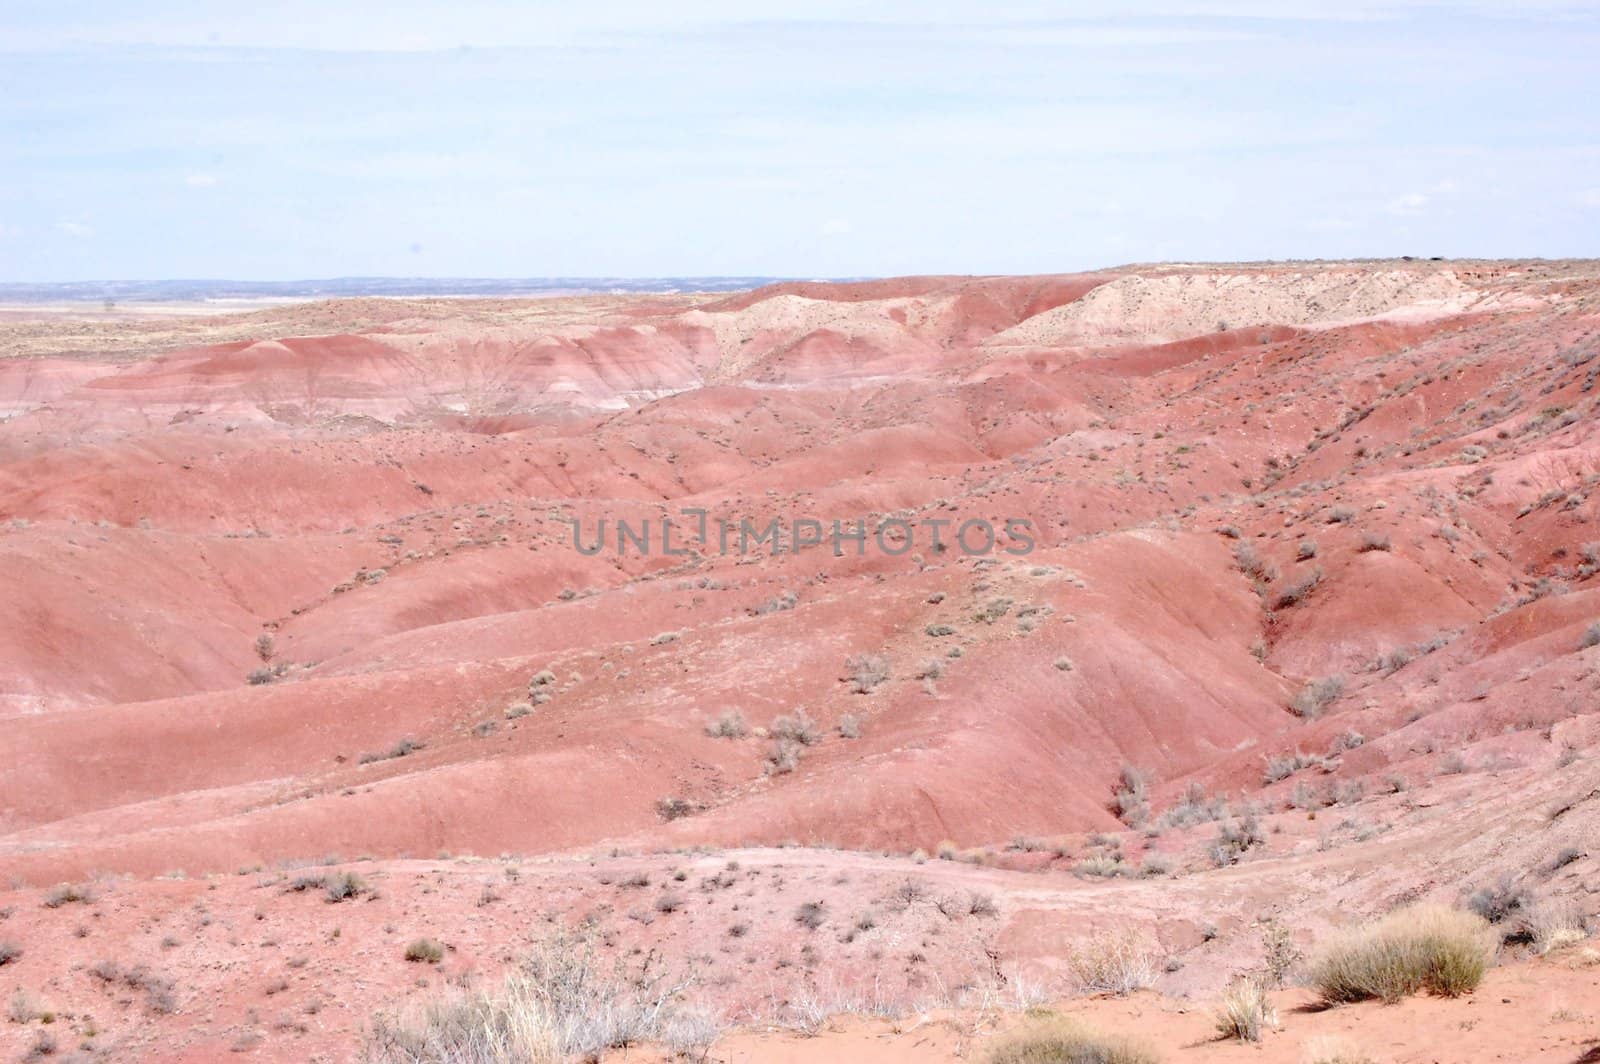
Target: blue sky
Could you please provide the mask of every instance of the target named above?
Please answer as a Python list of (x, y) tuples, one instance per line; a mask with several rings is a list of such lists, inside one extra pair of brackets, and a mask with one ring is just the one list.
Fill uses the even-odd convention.
[(712, 0), (498, 5), (281, 1), (254, 11), (216, 3), (5, 0), (0, 5), (0, 281), (171, 278), (287, 279), (359, 275), (495, 276), (756, 274), (814, 276), (1057, 271), (1136, 261), (1399, 255), (1600, 255), (1600, 15), (1594, 0), (1456, 4), (1411, 0), (1141, 0), (779, 4)]

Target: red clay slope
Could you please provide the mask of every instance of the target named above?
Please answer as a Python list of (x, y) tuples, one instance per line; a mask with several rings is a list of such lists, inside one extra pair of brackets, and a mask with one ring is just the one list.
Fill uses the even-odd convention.
[[(205, 875), (334, 855), (400, 858), (704, 845), (997, 852), (1013, 839), (1123, 830), (1113, 795), (1123, 764), (1150, 775), (1156, 815), (1194, 786), (1290, 815), (1460, 769), (1509, 802), (1505, 771), (1542, 771), (1595, 740), (1600, 495), (1600, 271), (1586, 263), (1390, 263), (1251, 267), (1153, 267), (1053, 278), (918, 278), (847, 285), (797, 284), (714, 298), (313, 305), (104, 341), (104, 357), (52, 322), (7, 327), (14, 357), (0, 362), (0, 869), (22, 886), (114, 873)], [(1027, 523), (1034, 550), (1003, 534), (984, 556), (934, 547), (926, 529), (864, 549), (737, 550), (738, 526), (886, 519)], [(735, 524), (730, 551), (660, 552), (661, 520), (683, 531), (700, 511)], [(1266, 759), (1332, 748), (1316, 771), (1266, 780)], [(655, 552), (617, 551), (617, 521), (652, 524)], [(714, 738), (706, 725), (734, 710), (748, 734)], [(610, 542), (596, 555), (574, 549), (572, 521), (588, 544), (604, 520)], [(1290, 708), (1308, 684), (1332, 677), (1310, 714)], [(768, 734), (803, 712), (815, 725), (797, 741)], [(1486, 848), (1461, 867), (1490, 868)]]

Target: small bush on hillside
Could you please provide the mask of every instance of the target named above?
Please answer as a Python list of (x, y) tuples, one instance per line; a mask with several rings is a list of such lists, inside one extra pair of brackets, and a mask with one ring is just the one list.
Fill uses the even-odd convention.
[(659, 799), (656, 803), (656, 811), (663, 820), (671, 821), (692, 815), (696, 811), (694, 804), (687, 799), (676, 796), (670, 796)]
[(505, 712), (505, 718), (508, 720), (516, 720), (534, 713), (534, 708), (532, 704), (528, 702), (517, 702), (508, 707)]
[(1298, 545), (1296, 555), (1298, 561), (1310, 560), (1316, 557), (1318, 552), (1318, 546), (1315, 541), (1309, 540), (1303, 540)]
[(1425, 991), (1444, 996), (1457, 996), (1475, 988), (1493, 961), (1497, 947), (1497, 936), (1482, 918), (1473, 913), (1435, 905), (1414, 905), (1395, 911), (1369, 925), (1340, 934), (1322, 948), (1308, 968), (1309, 981), (1327, 1003), (1341, 1003), (1375, 999), (1391, 1002)]
[(1306, 685), (1291, 701), (1291, 709), (1304, 719), (1311, 720), (1318, 718), (1343, 692), (1346, 681), (1339, 674), (1314, 681)]
[(779, 716), (773, 720), (769, 728), (769, 734), (774, 738), (780, 740), (788, 740), (807, 746), (814, 745), (821, 741), (822, 735), (820, 728), (809, 716), (804, 709), (796, 709), (792, 714)]
[(1266, 986), (1258, 978), (1246, 977), (1234, 981), (1223, 994), (1216, 1011), (1215, 1025), (1220, 1037), (1237, 1039), (1242, 1042), (1260, 1042), (1265, 1029), (1277, 1025), (1277, 1016), (1268, 996)]
[(1511, 876), (1505, 874), (1495, 884), (1478, 889), (1467, 899), (1467, 908), (1490, 924), (1501, 924), (1524, 913), (1534, 905), (1534, 898), (1530, 891), (1515, 882)]
[(852, 714), (845, 714), (839, 721), (838, 730), (841, 737), (847, 739), (858, 739), (861, 734), (861, 724), (859, 718)]
[(998, 1039), (984, 1058), (986, 1064), (1159, 1064), (1161, 1057), (1144, 1046), (1127, 1038), (1102, 1035), (1067, 1017), (1052, 1017), (1032, 1021), (1020, 1029)]
[(1125, 763), (1120, 769), (1118, 785), (1114, 793), (1115, 812), (1124, 823), (1133, 827), (1141, 826), (1149, 818), (1149, 808), (1147, 792), (1147, 778), (1143, 772), (1130, 764)]
[(1197, 781), (1190, 781), (1181, 801), (1164, 812), (1157, 822), (1157, 827), (1188, 827), (1196, 824), (1215, 821), (1227, 815), (1228, 811), (1227, 799), (1223, 796), (1208, 798), (1204, 786)]
[(1253, 814), (1247, 814), (1234, 823), (1219, 825), (1218, 833), (1210, 848), (1210, 854), (1214, 863), (1220, 867), (1235, 863), (1251, 848), (1264, 844), (1266, 840), (1257, 817)]
[(1092, 992), (1126, 993), (1153, 985), (1160, 971), (1160, 953), (1147, 937), (1132, 928), (1121, 928), (1103, 931), (1071, 948), (1067, 957), (1068, 966), (1083, 989)]
[(1293, 754), (1269, 757), (1266, 762), (1263, 772), (1263, 784), (1268, 785), (1282, 780), (1305, 768), (1324, 765), (1324, 759), (1315, 755), (1308, 755), (1297, 751)]
[(364, 753), (359, 759), (359, 763), (364, 765), (391, 759), (406, 757), (418, 750), (423, 749), (425, 744), (408, 737), (398, 741), (391, 747), (384, 751)]
[(1281, 610), (1297, 604), (1306, 598), (1320, 583), (1323, 577), (1322, 569), (1318, 568), (1299, 580), (1281, 590), (1273, 601), (1273, 608)]
[(736, 709), (727, 709), (706, 726), (706, 733), (711, 737), (737, 739), (746, 736), (749, 732), (749, 726), (742, 712)]
[(1581, 638), (1579, 646), (1581, 650), (1600, 645), (1600, 621), (1592, 624), (1586, 629)]
[(809, 930), (814, 930), (821, 926), (825, 919), (826, 909), (824, 903), (817, 901), (808, 901), (800, 905), (795, 912), (794, 918), (796, 923)]
[(427, 938), (420, 938), (411, 942), (406, 948), (404, 956), (408, 962), (415, 962), (438, 963), (443, 959), (444, 953), (443, 947), (435, 941)]
[(44, 906), (50, 908), (58, 908), (71, 903), (87, 903), (94, 900), (94, 894), (91, 888), (85, 885), (61, 884), (49, 890), (43, 901)]
[(8, 964), (22, 956), (22, 949), (15, 942), (0, 940), (0, 967)]
[(371, 889), (363, 877), (353, 872), (347, 871), (333, 875), (326, 883), (325, 890), (327, 900), (331, 903), (337, 903), (370, 893)]
[(765, 762), (765, 772), (770, 775), (779, 775), (793, 772), (799, 765), (804, 753), (804, 745), (789, 738), (780, 738), (772, 743)]
[(1362, 534), (1358, 548), (1359, 552), (1381, 551), (1386, 552), (1393, 548), (1389, 536), (1369, 531)]
[(879, 655), (867, 654), (858, 654), (846, 660), (846, 667), (849, 672), (848, 682), (852, 691), (857, 694), (867, 694), (888, 680), (890, 676), (888, 660)]
[(716, 1024), (702, 1014), (687, 1014), (678, 1003), (689, 981), (676, 979), (662, 970), (655, 952), (635, 970), (619, 960), (609, 969), (603, 965), (595, 941), (563, 934), (542, 945), (495, 989), (453, 989), (399, 1017), (375, 1016), (360, 1058), (366, 1064), (556, 1064), (573, 1059), (598, 1060), (609, 1050), (656, 1039), (694, 1059), (703, 1059), (703, 1048), (716, 1038)]

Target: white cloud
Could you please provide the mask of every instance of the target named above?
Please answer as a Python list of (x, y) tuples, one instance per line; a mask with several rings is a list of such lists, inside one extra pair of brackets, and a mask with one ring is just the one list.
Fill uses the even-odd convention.
[(79, 239), (88, 239), (94, 236), (95, 230), (89, 224), (78, 221), (62, 221), (57, 223), (57, 229), (72, 237)]
[(1430, 201), (1430, 197), (1422, 193), (1410, 193), (1389, 201), (1387, 208), (1389, 213), (1397, 216), (1408, 217), (1413, 217), (1421, 214)]
[(186, 176), (185, 184), (192, 188), (207, 188), (216, 186), (218, 182), (217, 176), (207, 173), (197, 173)]

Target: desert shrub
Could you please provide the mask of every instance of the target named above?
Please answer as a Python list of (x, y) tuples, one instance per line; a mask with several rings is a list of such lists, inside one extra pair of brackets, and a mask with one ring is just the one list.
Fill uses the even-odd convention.
[(508, 707), (505, 712), (505, 718), (509, 720), (519, 719), (533, 713), (534, 709), (532, 704), (528, 702), (517, 702)]
[(1318, 546), (1315, 541), (1309, 540), (1303, 540), (1298, 544), (1296, 554), (1297, 560), (1310, 560), (1316, 557), (1318, 552)]
[(749, 726), (742, 712), (736, 709), (726, 709), (715, 719), (706, 725), (706, 734), (713, 737), (735, 739), (745, 737), (749, 732)]
[(1576, 847), (1565, 847), (1554, 855), (1546, 866), (1547, 873), (1553, 873), (1587, 856), (1584, 851)]
[(22, 956), (22, 949), (14, 942), (0, 939), (0, 967), (16, 960)]
[(1542, 901), (1535, 904), (1528, 913), (1526, 919), (1534, 952), (1541, 955), (1582, 942), (1588, 937), (1585, 919), (1580, 909), (1570, 902)]
[(1009, 613), (1014, 602), (1010, 597), (1000, 596), (991, 599), (976, 611), (973, 616), (974, 621), (986, 624), (992, 624), (997, 620)]
[(29, 992), (19, 986), (15, 990), (8, 1002), (7, 1011), (7, 1018), (11, 1023), (25, 1025), (30, 1023), (40, 1015), (41, 1010), (38, 1002)]
[(1356, 516), (1355, 512), (1352, 508), (1344, 506), (1337, 506), (1330, 510), (1327, 519), (1327, 523), (1347, 523), (1352, 520)]
[(1308, 596), (1320, 583), (1323, 577), (1322, 569), (1317, 568), (1302, 578), (1282, 589), (1273, 601), (1273, 609), (1284, 609), (1297, 604)]
[(861, 726), (859, 718), (852, 714), (845, 714), (840, 720), (838, 727), (839, 734), (842, 738), (851, 739), (859, 738), (861, 734)]
[(984, 917), (990, 917), (998, 915), (998, 908), (991, 894), (974, 891), (968, 894), (966, 902), (966, 909), (969, 915)]
[(931, 658), (924, 661), (922, 665), (918, 667), (914, 678), (927, 681), (936, 681), (943, 676), (945, 666), (943, 660), (939, 658)]
[(415, 962), (438, 963), (443, 959), (444, 949), (438, 942), (427, 938), (420, 938), (411, 942), (405, 949), (404, 956), (408, 962)]
[(1366, 742), (1365, 735), (1352, 729), (1341, 733), (1330, 742), (1329, 755), (1334, 755), (1361, 747)]
[(822, 735), (820, 728), (808, 715), (804, 709), (797, 709), (792, 714), (782, 715), (774, 719), (768, 729), (771, 736), (779, 740), (788, 740), (805, 745), (814, 745), (821, 741)]
[(92, 889), (86, 885), (60, 884), (49, 891), (45, 896), (42, 904), (48, 908), (58, 908), (70, 903), (87, 903), (94, 900), (94, 894)]
[(1292, 755), (1271, 756), (1267, 760), (1263, 770), (1263, 784), (1268, 785), (1282, 780), (1305, 768), (1324, 765), (1324, 759), (1315, 755), (1308, 755), (1296, 750)]
[(1146, 877), (1157, 877), (1171, 874), (1176, 866), (1173, 858), (1167, 854), (1152, 852), (1144, 855), (1139, 868), (1140, 875)]
[(1309, 683), (1292, 699), (1290, 708), (1298, 715), (1307, 720), (1317, 719), (1343, 692), (1345, 683), (1343, 676), (1333, 675)]
[(808, 930), (814, 930), (821, 926), (825, 920), (826, 908), (823, 902), (817, 901), (808, 901), (799, 906), (794, 915), (795, 922)]
[(1358, 547), (1359, 552), (1381, 551), (1386, 552), (1392, 549), (1391, 539), (1387, 535), (1369, 531), (1364, 533), (1361, 538)]
[(655, 899), (653, 905), (656, 911), (665, 914), (674, 913), (684, 908), (686, 902), (683, 896), (673, 891), (665, 891)]
[(1159, 827), (1187, 827), (1195, 824), (1215, 821), (1228, 814), (1228, 803), (1224, 796), (1208, 798), (1204, 786), (1197, 781), (1191, 781), (1187, 786), (1182, 800), (1164, 812), (1157, 822)]
[(949, 624), (937, 623), (926, 626), (925, 631), (926, 635), (937, 638), (942, 637), (946, 637), (955, 634), (956, 629)]
[(494, 990), (458, 989), (413, 1009), (408, 1017), (376, 1016), (363, 1046), (363, 1064), (555, 1064), (573, 1059), (599, 1059), (607, 1049), (624, 1047), (648, 1040), (660, 1040), (676, 1048), (692, 1043), (707, 1044), (715, 1038), (715, 1022), (702, 1014), (691, 1017), (678, 1004), (688, 980), (675, 980), (661, 969), (658, 955), (652, 953), (633, 971), (620, 959), (608, 970), (601, 962), (593, 938), (578, 939), (564, 933), (542, 944)]
[(804, 753), (804, 744), (789, 738), (779, 738), (772, 743), (765, 761), (765, 771), (770, 775), (779, 775), (793, 772), (799, 765)]
[(1210, 855), (1214, 863), (1220, 867), (1235, 863), (1251, 848), (1264, 844), (1266, 840), (1257, 817), (1252, 813), (1244, 816), (1232, 824), (1224, 823), (1219, 825), (1217, 835), (1210, 848)]
[(1116, 928), (1103, 931), (1068, 949), (1067, 964), (1079, 985), (1086, 991), (1122, 994), (1154, 985), (1160, 969), (1159, 951), (1146, 936), (1132, 928)]
[(1102, 1035), (1066, 1017), (1052, 1016), (1033, 1020), (1021, 1028), (997, 1039), (984, 1059), (987, 1064), (1159, 1064), (1159, 1056), (1139, 1043), (1120, 1037)]
[(689, 816), (695, 812), (695, 806), (687, 799), (676, 796), (662, 797), (656, 802), (655, 807), (658, 814), (663, 820), (670, 821)]
[(360, 756), (359, 763), (364, 765), (391, 759), (406, 757), (418, 750), (423, 749), (425, 744), (414, 739), (407, 737), (400, 740), (385, 751), (367, 753)]
[(1114, 793), (1115, 812), (1124, 823), (1134, 827), (1140, 826), (1148, 819), (1149, 811), (1147, 792), (1147, 778), (1143, 772), (1130, 764), (1124, 763), (1120, 769), (1118, 785)]
[(1353, 1002), (1375, 998), (1390, 1002), (1424, 991), (1444, 996), (1456, 996), (1476, 988), (1495, 957), (1497, 936), (1478, 914), (1436, 905), (1415, 905), (1399, 909), (1366, 926), (1341, 933), (1322, 948), (1309, 966), (1308, 979), (1327, 1003)]
[(331, 903), (336, 903), (351, 899), (370, 892), (371, 888), (361, 876), (351, 871), (344, 871), (329, 878), (325, 885), (326, 898)]
[(851, 657), (845, 663), (849, 673), (848, 680), (851, 690), (858, 694), (867, 694), (888, 680), (890, 676), (888, 660), (880, 655), (868, 654), (859, 654)]
[(1131, 869), (1121, 858), (1104, 855), (1093, 855), (1077, 863), (1073, 868), (1073, 872), (1081, 877), (1102, 878), (1111, 878), (1130, 874)]
[(1303, 780), (1296, 783), (1289, 799), (1289, 805), (1294, 808), (1304, 810), (1317, 810), (1328, 804), (1326, 795)]
[(765, 615), (794, 609), (798, 603), (798, 595), (792, 591), (784, 591), (774, 598), (754, 607), (752, 612), (756, 615)]
[(1268, 564), (1260, 557), (1253, 544), (1248, 543), (1241, 543), (1234, 551), (1235, 563), (1240, 572), (1257, 580), (1268, 581), (1273, 578)]
[(254, 645), (255, 652), (262, 662), (269, 662), (275, 653), (275, 642), (272, 633), (263, 632), (257, 636)]
[(530, 678), (529, 685), (530, 690), (540, 687), (552, 685), (556, 682), (556, 677), (553, 671), (545, 669), (540, 671)]
[(1283, 986), (1289, 973), (1303, 958), (1302, 952), (1295, 942), (1292, 932), (1285, 926), (1274, 921), (1267, 923), (1263, 930), (1264, 959), (1267, 977), (1271, 986)]
[(1215, 1025), (1220, 1037), (1234, 1038), (1242, 1042), (1260, 1042), (1264, 1029), (1276, 1026), (1277, 1016), (1268, 996), (1265, 984), (1258, 978), (1246, 977), (1233, 981), (1223, 995), (1216, 1009)]
[(1588, 627), (1584, 632), (1580, 640), (1579, 649), (1586, 649), (1600, 644), (1600, 622), (1595, 622)]

